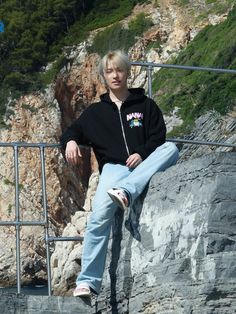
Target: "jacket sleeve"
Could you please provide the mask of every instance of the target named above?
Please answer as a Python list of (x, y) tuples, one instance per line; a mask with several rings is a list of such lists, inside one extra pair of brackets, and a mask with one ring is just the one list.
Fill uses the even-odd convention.
[(84, 117), (83, 112), (82, 115), (70, 126), (66, 129), (63, 133), (60, 138), (60, 142), (63, 149), (65, 150), (66, 146), (66, 145), (70, 140), (74, 140), (79, 145), (89, 145), (89, 141), (86, 136), (85, 133), (83, 125)]
[(146, 116), (147, 115), (145, 120), (144, 123), (146, 138), (146, 140), (145, 144), (135, 148), (135, 152), (136, 152), (141, 156), (143, 160), (147, 158), (158, 146), (160, 146), (165, 143), (166, 137), (166, 127), (163, 116), (161, 111), (155, 102), (151, 99), (150, 98), (146, 105), (150, 107), (147, 108)]

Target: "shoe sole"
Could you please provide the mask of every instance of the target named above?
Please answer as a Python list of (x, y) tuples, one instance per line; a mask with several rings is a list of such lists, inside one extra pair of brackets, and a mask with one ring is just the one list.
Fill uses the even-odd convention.
[(107, 192), (110, 197), (114, 203), (115, 203), (121, 208), (124, 210), (126, 210), (128, 208), (116, 195), (111, 192), (113, 191), (109, 191)]
[(91, 291), (89, 287), (87, 287), (87, 285), (85, 286), (78, 287), (74, 290), (73, 295), (75, 297), (90, 297), (91, 295)]
[(85, 292), (79, 292), (77, 293), (73, 293), (73, 296), (76, 297), (87, 297), (87, 298), (91, 297), (91, 293)]

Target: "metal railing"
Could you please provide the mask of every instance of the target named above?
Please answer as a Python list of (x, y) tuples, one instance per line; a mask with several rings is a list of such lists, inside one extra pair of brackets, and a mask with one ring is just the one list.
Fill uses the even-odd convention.
[[(50, 249), (50, 243), (57, 241), (83, 241), (83, 237), (52, 237), (49, 233), (49, 225), (46, 184), (45, 159), (45, 148), (51, 148), (60, 149), (60, 144), (36, 143), (26, 143), (22, 142), (8, 143), (0, 143), (0, 147), (9, 147), (13, 148), (14, 160), (15, 191), (15, 221), (0, 221), (0, 226), (15, 226), (16, 238), (16, 262), (17, 284), (17, 294), (21, 294), (21, 268), (20, 245), (20, 228), (23, 226), (40, 226), (44, 227), (44, 233), (46, 252), (47, 275), (48, 279), (48, 294), (50, 297), (52, 293), (51, 278)], [(43, 202), (44, 219), (41, 221), (21, 221), (20, 217), (19, 190), (19, 163), (18, 156), (20, 147), (29, 148), (39, 148), (41, 167), (41, 178)], [(148, 94), (152, 99), (152, 71), (154, 67), (165, 68), (170, 68), (188, 70), (195, 70), (216, 72), (223, 73), (236, 74), (236, 70), (231, 70), (214, 68), (202, 67), (185, 66), (165, 64), (158, 64), (146, 62), (132, 62), (132, 65), (137, 66), (143, 66), (147, 68), (148, 75)], [(201, 145), (222, 146), (236, 148), (236, 144), (222, 142), (218, 142), (195, 140), (177, 139), (170, 138), (166, 141), (181, 143)]]
[(203, 71), (221, 73), (236, 74), (236, 70), (231, 69), (233, 70), (227, 69), (217, 68), (190, 66), (179, 65), (167, 64), (163, 64), (148, 62), (132, 62), (131, 64), (135, 66), (143, 66), (147, 68), (148, 86), (148, 95), (151, 99), (152, 97), (152, 74), (153, 68), (164, 68), (175, 69), (184, 70), (199, 71)]
[[(51, 282), (51, 275), (50, 252), (50, 243), (56, 241), (82, 241), (84, 237), (56, 237), (50, 236), (49, 231), (49, 223), (46, 184), (45, 157), (45, 148), (60, 148), (60, 144), (36, 143), (25, 143), (21, 142), (11, 143), (0, 143), (0, 147), (9, 147), (13, 148), (14, 168), (15, 195), (15, 221), (0, 221), (0, 226), (15, 226), (16, 244), (16, 264), (17, 286), (17, 294), (21, 294), (21, 264), (20, 241), (20, 228), (23, 226), (40, 226), (44, 227), (44, 236), (46, 252), (46, 259), (48, 282), (48, 295), (50, 296), (52, 291)], [(39, 221), (22, 221), (20, 218), (20, 210), (19, 197), (20, 193), (19, 186), (19, 147), (30, 148), (38, 148), (40, 157), (41, 169), (42, 200), (44, 216), (43, 220)]]

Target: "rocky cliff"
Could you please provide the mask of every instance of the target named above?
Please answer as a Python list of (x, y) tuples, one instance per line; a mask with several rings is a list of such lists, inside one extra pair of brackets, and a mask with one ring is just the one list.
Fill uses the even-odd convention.
[[(229, 314), (236, 313), (236, 257), (235, 242), (236, 218), (235, 214), (236, 202), (235, 186), (236, 182), (236, 153), (230, 152), (214, 153), (178, 164), (168, 169), (163, 173), (155, 174), (141, 197), (134, 205), (130, 212), (124, 212), (118, 209), (116, 214), (110, 239), (102, 290), (99, 297), (93, 297), (92, 301), (69, 297), (23, 297), (17, 298), (11, 294), (1, 294), (1, 302), (4, 313), (59, 313), (107, 314), (111, 313), (122, 314), (198, 314), (202, 313)], [(61, 290), (65, 285), (69, 274), (74, 274), (73, 263), (78, 263), (81, 246), (75, 245), (67, 246), (58, 254), (59, 268), (56, 264), (55, 255), (53, 267), (61, 271), (60, 275), (66, 277), (60, 282)], [(67, 230), (74, 228), (79, 228), (80, 216), (76, 214)], [(63, 265), (65, 255), (70, 262)], [(58, 286), (54, 282), (54, 287), (58, 290)]]
[(102, 292), (97, 301), (97, 313), (156, 313), (160, 314), (199, 313), (225, 313), (233, 314), (236, 310), (236, 261), (235, 241), (236, 219), (235, 215), (236, 201), (235, 187), (236, 183), (236, 153), (214, 153), (200, 158), (188, 161), (170, 168), (163, 173), (158, 173), (152, 178), (148, 187), (141, 200), (137, 202), (130, 213), (124, 213), (118, 210), (113, 227), (113, 231)]
[[(98, 77), (95, 66), (99, 61), (99, 56), (95, 54), (90, 55), (87, 50), (95, 34), (94, 31), (87, 40), (79, 45), (66, 49), (65, 54), (68, 63), (61, 71), (54, 83), (43, 92), (21, 97), (14, 107), (9, 107), (6, 119), (7, 129), (0, 131), (1, 142), (46, 142), (53, 143), (58, 142), (60, 133), (80, 114), (82, 110), (98, 97), (104, 88)], [(140, 38), (130, 50), (130, 56), (133, 61), (144, 60), (155, 62), (166, 62), (184, 48), (205, 25), (218, 23), (226, 18), (228, 10), (218, 14), (212, 14), (210, 9), (213, 5), (201, 0), (195, 1), (189, 1), (188, 7), (180, 6), (178, 1), (171, 0), (165, 1), (159, 0), (148, 4), (136, 7), (132, 16), (124, 20), (124, 24), (140, 12), (145, 12), (153, 21), (153, 27)], [(47, 191), (51, 230), (51, 235), (77, 235), (83, 233), (90, 206), (91, 199), (98, 179), (96, 171), (97, 167), (93, 156), (89, 150), (83, 150), (84, 159), (78, 167), (70, 167), (65, 164), (61, 152), (56, 149), (48, 149), (46, 153)], [(29, 149), (20, 151), (20, 204), (22, 212), (22, 219), (32, 220), (42, 217), (42, 194), (41, 189), (39, 156), (37, 150)], [(32, 282), (41, 282), (46, 279), (45, 256), (43, 233), (40, 227), (25, 227), (21, 229), (22, 243), (22, 278), (24, 283)], [(55, 252), (52, 257), (53, 271), (53, 281), (55, 293), (68, 294), (73, 286), (75, 276), (80, 267), (81, 243), (57, 243)], [(14, 173), (12, 159), (12, 149), (0, 148), (1, 167), (0, 172), (1, 183), (0, 190), (0, 220), (6, 220), (14, 219)], [(0, 244), (0, 284), (7, 286), (15, 283), (15, 244), (14, 229), (10, 227), (0, 227), (0, 235), (2, 240)], [(234, 143), (235, 124), (228, 122), (235, 118), (235, 112), (223, 122), (218, 119), (215, 123), (220, 123), (225, 133), (219, 132), (217, 139), (231, 137)], [(137, 67), (132, 69), (129, 83), (135, 86), (146, 86), (146, 73), (144, 69)], [(150, 44), (154, 43), (158, 39), (161, 43), (160, 48), (150, 48)], [(170, 130), (173, 117), (166, 117), (167, 125)], [(211, 129), (217, 130), (217, 124), (211, 123)], [(185, 155), (187, 160), (191, 154), (189, 150)], [(198, 151), (197, 157), (205, 152)], [(64, 249), (64, 256), (60, 253)], [(200, 19), (204, 12), (205, 17)], [(180, 123), (175, 119), (174, 123)], [(86, 192), (88, 196), (85, 202)]]

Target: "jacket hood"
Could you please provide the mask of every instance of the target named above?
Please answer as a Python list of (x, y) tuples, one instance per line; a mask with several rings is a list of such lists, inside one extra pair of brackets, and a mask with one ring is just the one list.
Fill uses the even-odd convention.
[[(142, 88), (132, 88), (130, 89), (129, 90), (130, 94), (126, 100), (125, 101), (126, 103), (141, 102), (148, 97), (145, 94), (145, 90)], [(112, 100), (111, 100), (108, 92), (106, 93), (101, 95), (100, 98), (102, 102), (110, 103), (113, 104)]]

